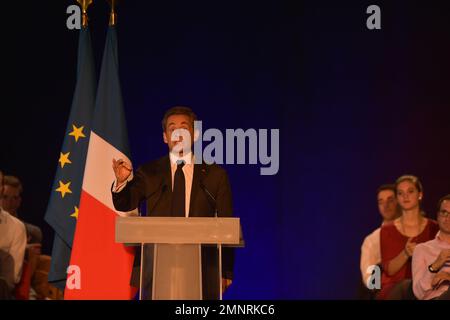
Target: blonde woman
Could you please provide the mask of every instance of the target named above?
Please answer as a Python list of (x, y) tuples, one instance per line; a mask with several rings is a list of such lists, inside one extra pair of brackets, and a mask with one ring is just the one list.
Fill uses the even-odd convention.
[(413, 297), (410, 280), (412, 276), (411, 271), (411, 258), (417, 244), (428, 241), (434, 238), (439, 229), (436, 221), (426, 218), (421, 210), (420, 204), (423, 197), (423, 188), (421, 183), (417, 177), (410, 175), (404, 175), (397, 179), (396, 184), (396, 195), (398, 204), (402, 212), (401, 216), (392, 222), (386, 224), (381, 228), (380, 237), (380, 243), (383, 269), (381, 283), (381, 290), (376, 298), (381, 299), (399, 299), (406, 290), (411, 291), (410, 296)]

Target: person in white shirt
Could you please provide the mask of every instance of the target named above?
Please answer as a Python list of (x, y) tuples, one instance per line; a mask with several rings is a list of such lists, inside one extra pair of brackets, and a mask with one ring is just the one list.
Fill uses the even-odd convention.
[(27, 233), (28, 243), (30, 244), (34, 244), (34, 246), (28, 246), (37, 252), (37, 254), (40, 254), (40, 245), (42, 242), (42, 231), (38, 226), (25, 222), (23, 218), (19, 214), (19, 210), (21, 206), (22, 202), (22, 197), (23, 187), (21, 181), (17, 177), (13, 176), (6, 175), (3, 179), (3, 191), (0, 195), (0, 206), (6, 211), (15, 217), (21, 220), (25, 225)]
[(439, 231), (434, 239), (417, 245), (413, 253), (412, 266), (413, 292), (418, 300), (450, 300), (450, 194), (440, 199), (438, 206), (437, 221), (439, 225)]
[[(0, 207), (0, 267), (0, 279), (2, 283), (7, 285), (11, 291), (16, 284), (20, 282), (22, 268), (27, 241), (25, 225), (19, 220), (4, 210)], [(3, 174), (0, 170), (0, 194), (2, 194), (3, 184)]]
[[(381, 263), (380, 238), (380, 232), (381, 228), (377, 228), (364, 239), (361, 249), (360, 268), (363, 283), (367, 286), (368, 281), (371, 275), (370, 267)], [(379, 187), (377, 191), (377, 199), (379, 212), (383, 219), (382, 224), (396, 219), (400, 214), (397, 203), (395, 192), (395, 186), (392, 184), (386, 184)]]

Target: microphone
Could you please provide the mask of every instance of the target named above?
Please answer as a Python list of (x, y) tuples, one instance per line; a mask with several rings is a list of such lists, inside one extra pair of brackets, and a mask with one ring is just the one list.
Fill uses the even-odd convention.
[(215, 218), (216, 217), (218, 216), (217, 207), (217, 202), (215, 198), (211, 193), (206, 187), (203, 182), (202, 180), (200, 183), (200, 186), (203, 191), (204, 191), (207, 196), (208, 200), (214, 209)]

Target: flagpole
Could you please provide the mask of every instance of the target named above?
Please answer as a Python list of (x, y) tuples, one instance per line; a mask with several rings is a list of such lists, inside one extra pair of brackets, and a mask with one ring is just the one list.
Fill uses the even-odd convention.
[(85, 28), (88, 26), (88, 18), (87, 11), (88, 7), (92, 4), (93, 0), (77, 0), (77, 1), (80, 5), (82, 9), (82, 27)]

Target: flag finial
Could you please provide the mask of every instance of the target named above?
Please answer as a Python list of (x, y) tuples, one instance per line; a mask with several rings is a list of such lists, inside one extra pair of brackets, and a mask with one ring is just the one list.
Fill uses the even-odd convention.
[(116, 7), (117, 1), (115, 0), (108, 0), (109, 3), (111, 7), (109, 23), (109, 26), (115, 26), (117, 22), (117, 14), (115, 10), (115, 5)]
[(80, 5), (82, 9), (82, 24), (83, 28), (86, 28), (88, 25), (88, 21), (87, 10), (89, 6), (90, 5), (91, 5), (93, 0), (77, 0), (77, 1)]

